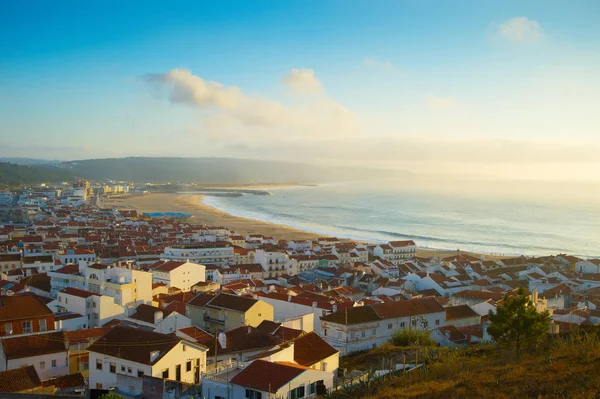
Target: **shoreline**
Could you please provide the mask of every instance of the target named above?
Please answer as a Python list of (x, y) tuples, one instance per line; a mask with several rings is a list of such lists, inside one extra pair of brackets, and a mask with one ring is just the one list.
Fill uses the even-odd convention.
[[(115, 196), (104, 200), (100, 203), (105, 207), (116, 207), (122, 209), (135, 209), (141, 213), (168, 212), (191, 214), (196, 222), (214, 226), (224, 226), (242, 235), (253, 234), (259, 234), (285, 240), (300, 240), (315, 239), (325, 235), (289, 226), (278, 224), (232, 215), (206, 204), (202, 201), (205, 196), (201, 194), (183, 193), (150, 193), (148, 194)], [(507, 255), (501, 255), (481, 253), (463, 250), (438, 249), (422, 247), (417, 247), (417, 257), (447, 257), (461, 254), (470, 255), (488, 260), (496, 260), (511, 257)], [(253, 189), (273, 189), (273, 186), (257, 186)], [(248, 188), (243, 186), (236, 187), (229, 187), (233, 189)]]

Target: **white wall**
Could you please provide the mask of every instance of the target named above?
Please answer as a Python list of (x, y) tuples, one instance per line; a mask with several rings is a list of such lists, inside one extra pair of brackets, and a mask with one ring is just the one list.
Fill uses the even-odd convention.
[[(43, 380), (59, 376), (69, 374), (68, 353), (66, 350), (63, 352), (57, 353), (18, 359), (11, 359), (7, 363), (3, 352), (0, 361), (0, 371), (10, 370), (20, 368), (18, 367), (33, 365), (35, 368), (41, 380)], [(56, 367), (52, 367), (52, 360), (56, 360)], [(45, 368), (41, 369), (41, 362), (45, 362)]]

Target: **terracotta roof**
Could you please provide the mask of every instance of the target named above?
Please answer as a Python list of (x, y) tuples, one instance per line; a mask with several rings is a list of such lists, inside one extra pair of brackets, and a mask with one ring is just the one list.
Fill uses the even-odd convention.
[(62, 352), (66, 352), (65, 336), (63, 331), (12, 337), (2, 339), (2, 344), (5, 354), (8, 359), (17, 359)]
[(71, 287), (67, 287), (60, 292), (63, 293), (83, 298), (87, 298), (91, 296), (101, 296), (100, 294), (85, 290)]
[(31, 366), (22, 367), (15, 369), (0, 372), (0, 392), (18, 392), (32, 390), (41, 386), (41, 382), (34, 366), (30, 365)]
[(183, 265), (187, 263), (183, 261), (164, 261), (162, 260), (148, 266), (148, 268), (154, 271), (167, 272), (167, 273), (174, 270)]
[(313, 331), (294, 340), (294, 361), (302, 366), (309, 367), (339, 352), (338, 351), (322, 339), (317, 333)]
[(81, 373), (76, 373), (74, 374), (66, 375), (58, 377), (43, 381), (42, 384), (43, 387), (49, 387), (53, 386), (59, 389), (65, 389), (74, 388), (85, 387), (85, 379)]
[(212, 340), (214, 336), (200, 328), (196, 326), (191, 326), (184, 328), (178, 330), (178, 331), (198, 342), (204, 342)]
[[(178, 344), (182, 339), (174, 336), (148, 331), (138, 328), (128, 327), (117, 325), (106, 334), (89, 347), (87, 351), (98, 353), (148, 365), (153, 365)], [(152, 351), (158, 351), (159, 355), (155, 359), (151, 361), (150, 355)], [(143, 342), (145, 345), (135, 345)]]
[(293, 379), (297, 377), (309, 368), (294, 364), (285, 362), (270, 362), (262, 360), (256, 360), (249, 365), (234, 377), (231, 381), (231, 383), (242, 386), (272, 393), (276, 393), (283, 386)]
[(349, 325), (353, 324), (357, 324), (375, 321), (380, 320), (379, 315), (375, 311), (372, 306), (362, 306), (360, 307), (354, 307), (345, 309), (325, 316), (321, 317), (321, 320), (335, 323)]
[[(226, 338), (226, 348), (222, 348), (220, 344), (219, 345), (218, 353), (221, 354), (225, 353), (238, 352), (268, 348), (278, 345), (282, 341), (278, 337), (259, 331), (255, 328), (248, 326), (242, 326), (225, 332)], [(211, 338), (197, 341), (209, 348), (208, 356), (214, 355), (214, 337)]]
[(139, 320), (147, 323), (154, 324), (154, 318), (156, 312), (162, 312), (164, 318), (170, 315), (172, 311), (164, 309), (160, 309), (160, 308), (145, 304), (140, 304), (136, 309), (136, 311), (129, 317), (133, 319)]
[(444, 309), (436, 299), (432, 298), (422, 298), (409, 300), (386, 303), (379, 305), (374, 305), (373, 308), (378, 315), (383, 319), (403, 317), (408, 317), (414, 315), (419, 315), (440, 312), (444, 312)]
[(246, 312), (259, 301), (256, 299), (221, 293), (208, 302), (206, 306), (211, 307), (233, 310), (239, 312)]
[(84, 343), (95, 338), (98, 338), (103, 336), (110, 331), (111, 327), (100, 327), (98, 328), (94, 328), (81, 330), (71, 331), (65, 331), (65, 337), (69, 343)]
[(446, 320), (450, 320), (466, 318), (471, 317), (477, 317), (480, 315), (469, 306), (463, 303), (463, 305), (451, 306), (445, 308), (446, 312)]
[(0, 322), (4, 322), (14, 320), (51, 316), (53, 313), (43, 302), (40, 298), (35, 295), (22, 295), (17, 296), (0, 296)]

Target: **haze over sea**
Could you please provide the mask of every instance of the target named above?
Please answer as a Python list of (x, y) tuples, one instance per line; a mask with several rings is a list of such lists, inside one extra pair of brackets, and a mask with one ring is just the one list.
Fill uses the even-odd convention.
[(203, 203), (233, 215), (286, 225), (322, 234), (362, 240), (377, 241), (412, 239), (421, 247), (444, 249), (457, 249), (487, 253), (539, 255), (566, 253), (582, 256), (600, 256), (600, 189), (597, 184), (590, 189), (590, 183), (555, 183), (524, 181), (451, 181), (444, 179), (422, 179), (416, 180), (345, 183), (273, 189), (270, 196), (246, 195), (239, 197), (203, 197)]

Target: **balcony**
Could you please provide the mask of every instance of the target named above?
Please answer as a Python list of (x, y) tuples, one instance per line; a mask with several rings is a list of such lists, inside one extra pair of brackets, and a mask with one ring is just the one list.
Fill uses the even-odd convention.
[(225, 320), (217, 319), (218, 318), (213, 318), (207, 315), (205, 315), (203, 319), (204, 321), (209, 323), (221, 325), (225, 325)]

